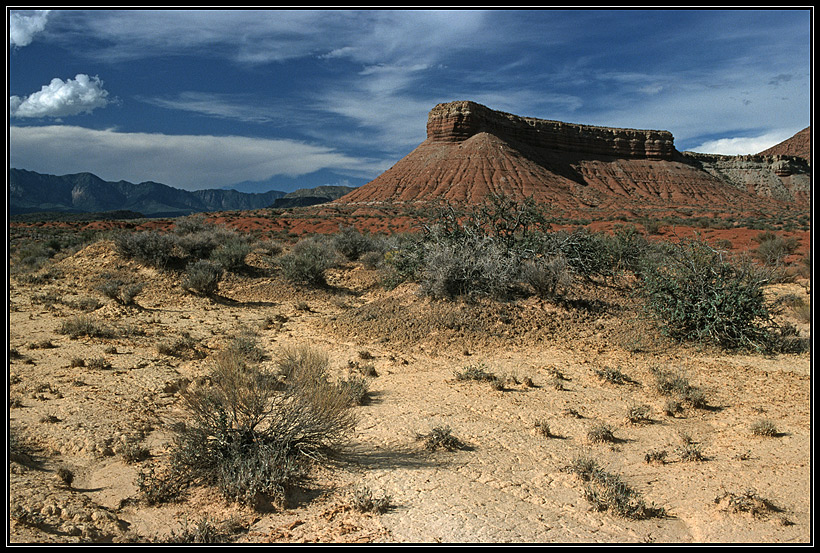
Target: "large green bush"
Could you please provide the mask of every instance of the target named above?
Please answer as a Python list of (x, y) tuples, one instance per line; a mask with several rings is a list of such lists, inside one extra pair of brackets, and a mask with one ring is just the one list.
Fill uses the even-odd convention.
[(665, 251), (646, 267), (642, 275), (642, 291), (646, 299), (648, 309), (663, 322), (670, 336), (684, 341), (710, 341), (725, 347), (734, 348), (746, 347), (758, 349), (766, 347), (771, 338), (770, 319), (763, 292), (764, 278), (751, 264), (733, 263), (724, 258), (725, 252), (714, 249), (704, 242), (696, 239), (668, 245)]

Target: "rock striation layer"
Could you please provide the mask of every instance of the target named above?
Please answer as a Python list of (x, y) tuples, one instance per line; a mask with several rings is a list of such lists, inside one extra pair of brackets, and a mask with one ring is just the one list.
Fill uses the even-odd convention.
[(484, 132), (510, 140), (524, 142), (536, 147), (562, 151), (614, 156), (628, 158), (673, 159), (676, 153), (673, 135), (667, 131), (626, 129), (591, 126), (525, 117), (492, 110), (480, 104), (468, 100), (436, 105), (429, 114), (427, 126), (427, 140), (435, 142), (459, 142), (477, 134)]
[[(563, 211), (611, 211), (632, 212), (673, 208), (685, 206), (723, 212), (737, 208), (766, 210), (775, 201), (804, 200), (805, 184), (790, 182), (801, 169), (791, 160), (784, 158), (769, 163), (754, 161), (754, 171), (745, 160), (731, 172), (722, 167), (731, 160), (708, 160), (698, 155), (680, 153), (675, 149), (673, 135), (666, 131), (608, 128), (523, 117), (493, 110), (476, 102), (461, 101), (436, 105), (429, 113), (426, 140), (377, 178), (336, 201), (356, 204), (449, 202), (478, 203), (491, 194), (501, 194), (518, 199), (531, 198)], [(762, 187), (749, 184), (757, 174), (781, 180)], [(766, 199), (758, 195), (763, 189), (771, 191)]]
[(811, 188), (811, 172), (809, 163), (805, 158), (789, 155), (742, 155), (734, 156), (683, 152), (684, 157), (705, 171), (741, 190), (764, 197), (790, 202), (809, 203)]

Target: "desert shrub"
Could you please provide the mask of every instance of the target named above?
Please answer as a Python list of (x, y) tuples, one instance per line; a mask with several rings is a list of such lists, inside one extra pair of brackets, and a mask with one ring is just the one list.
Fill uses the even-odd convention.
[(594, 233), (584, 228), (580, 228), (570, 232), (566, 231), (560, 231), (541, 235), (538, 247), (538, 252), (547, 257), (560, 256), (564, 258), (572, 271), (578, 277), (590, 282), (594, 282), (600, 279), (605, 279), (614, 275), (617, 262), (613, 252), (612, 239), (601, 233)]
[(174, 544), (217, 544), (230, 542), (232, 533), (227, 530), (228, 525), (219, 523), (207, 517), (193, 524), (191, 524), (186, 521), (182, 529), (178, 531), (172, 531), (168, 537), (162, 540), (163, 543)]
[(660, 464), (664, 464), (666, 462), (666, 458), (669, 453), (665, 450), (651, 450), (644, 455), (644, 459), (646, 463), (652, 464), (656, 463)]
[(714, 499), (715, 505), (722, 505), (721, 510), (733, 513), (747, 513), (754, 517), (764, 517), (772, 512), (782, 511), (770, 501), (759, 496), (756, 490), (752, 489), (748, 489), (741, 493), (725, 492)]
[(574, 474), (579, 477), (584, 484), (583, 494), (586, 500), (590, 502), (596, 511), (608, 511), (618, 516), (629, 519), (638, 520), (665, 516), (665, 509), (651, 505), (647, 505), (638, 492), (629, 486), (617, 475), (606, 472), (595, 460), (584, 457), (579, 457), (572, 460), (563, 470)]
[(180, 217), (175, 220), (174, 233), (178, 235), (189, 235), (194, 233), (214, 230), (216, 226), (215, 224), (208, 221), (205, 215), (201, 214), (193, 214), (184, 217)]
[(572, 274), (565, 258), (561, 255), (550, 258), (540, 257), (524, 261), (521, 267), (521, 279), (534, 289), (536, 295), (542, 298), (553, 298), (569, 287), (572, 281)]
[(778, 435), (778, 431), (774, 422), (768, 419), (762, 419), (753, 422), (750, 426), (750, 429), (753, 435), (767, 437), (774, 437)]
[(723, 259), (724, 253), (713, 249), (701, 240), (693, 240), (669, 246), (660, 260), (643, 271), (641, 286), (648, 310), (662, 321), (669, 336), (686, 341), (710, 341), (727, 348), (766, 348), (771, 334), (767, 327), (770, 318), (763, 293), (764, 278), (748, 264), (733, 264)]
[(508, 297), (517, 281), (517, 261), (511, 254), (495, 241), (487, 237), (466, 238), (458, 243), (442, 241), (429, 243), (426, 248), (424, 265), (420, 279), (421, 292), (434, 298), (449, 299), (460, 297), (486, 297), (501, 299)]
[(587, 433), (587, 440), (592, 443), (616, 442), (617, 439), (614, 435), (614, 430), (608, 425), (602, 423), (594, 425)]
[(196, 354), (196, 349), (197, 341), (187, 332), (182, 332), (180, 336), (176, 338), (160, 341), (157, 345), (157, 350), (159, 354), (178, 357), (182, 357), (192, 353)]
[(64, 321), (57, 330), (58, 333), (67, 335), (71, 338), (76, 338), (83, 336), (102, 338), (112, 338), (117, 334), (114, 330), (103, 323), (84, 315), (79, 315), (70, 318)]
[(369, 381), (364, 377), (353, 375), (348, 378), (338, 382), (339, 389), (341, 393), (349, 397), (351, 405), (363, 405), (367, 403), (369, 399)]
[[(210, 373), (210, 383), (188, 388), (183, 395), (191, 422), (179, 430), (171, 451), (172, 476), (190, 483), (199, 482), (216, 486), (226, 498), (256, 507), (266, 496), (281, 504), (289, 487), (294, 486), (303, 478), (310, 463), (321, 458), (324, 452), (339, 445), (354, 423), (349, 407), (349, 399), (326, 379), (326, 357), (301, 348), (285, 362), (287, 374), (276, 375), (250, 363), (235, 351), (225, 351), (217, 356)], [(315, 362), (319, 359), (325, 359), (324, 365)]]
[(464, 367), (461, 371), (454, 371), (455, 378), (459, 381), (465, 381), (469, 380), (476, 381), (491, 381), (497, 378), (495, 374), (487, 370), (486, 366), (482, 364), (472, 365)]
[(701, 446), (698, 444), (690, 443), (679, 446), (676, 450), (682, 462), (702, 462), (706, 460), (703, 454)]
[(350, 497), (352, 506), (357, 510), (361, 512), (384, 513), (390, 508), (391, 499), (389, 495), (383, 495), (378, 498), (368, 486), (359, 486), (353, 490)]
[(641, 405), (629, 405), (626, 412), (626, 420), (632, 424), (636, 424), (649, 421), (651, 420), (650, 416), (651, 410), (648, 405), (643, 404)]
[(127, 464), (131, 464), (138, 463), (150, 457), (150, 451), (145, 447), (134, 441), (126, 441), (118, 448), (118, 452), (122, 460)]
[[(614, 267), (620, 270), (640, 274), (649, 257), (654, 255), (656, 248), (632, 225), (616, 227), (611, 237), (604, 236), (603, 240), (608, 246), (609, 255)], [(646, 232), (652, 233), (649, 228)]]
[(226, 350), (236, 354), (253, 363), (258, 363), (266, 359), (267, 355), (264, 350), (260, 347), (257, 335), (250, 331), (245, 331), (232, 338), (228, 344)]
[(346, 258), (351, 261), (358, 260), (364, 253), (376, 250), (377, 245), (370, 235), (362, 233), (352, 226), (340, 228), (339, 232), (335, 233), (332, 238), (332, 243), (336, 250)]
[(794, 253), (799, 246), (799, 241), (793, 237), (786, 238), (778, 236), (771, 232), (762, 232), (755, 239), (759, 243), (758, 247), (754, 250), (754, 256), (767, 266), (777, 266), (781, 265), (786, 257)]
[(209, 260), (200, 259), (196, 261), (191, 262), (187, 265), (181, 285), (186, 290), (202, 295), (211, 295), (217, 291), (219, 282), (221, 280), (224, 270), (220, 264)]
[(382, 284), (386, 289), (391, 289), (404, 282), (417, 279), (421, 273), (424, 266), (424, 257), (426, 252), (423, 241), (420, 237), (404, 234), (398, 234), (388, 238), (384, 247), (385, 252), (381, 261)]
[(109, 370), (112, 366), (110, 362), (102, 356), (97, 356), (99, 357), (94, 357), (86, 361), (86, 366), (91, 369), (102, 370)]
[(596, 376), (600, 379), (613, 384), (633, 383), (632, 379), (617, 368), (604, 367), (603, 369), (594, 369)]
[(136, 282), (127, 282), (117, 278), (109, 278), (98, 286), (98, 290), (105, 296), (122, 305), (134, 305), (136, 296), (144, 289), (144, 284)]
[(501, 194), (491, 194), (482, 204), (466, 209), (456, 209), (453, 205), (445, 204), (435, 209), (432, 218), (432, 224), (426, 225), (425, 230), (440, 240), (452, 243), (468, 241), (481, 237), (489, 238), (508, 251), (530, 248), (536, 237), (550, 228), (551, 220), (543, 204), (539, 204), (531, 197), (521, 202)]
[(465, 444), (452, 433), (452, 428), (448, 425), (434, 427), (429, 434), (417, 434), (416, 439), (422, 441), (426, 449), (433, 451), (440, 449), (444, 449), (450, 451), (466, 448)]
[(294, 245), (290, 252), (279, 257), (279, 264), (285, 278), (296, 283), (317, 286), (326, 285), (325, 271), (337, 265), (336, 251), (328, 241), (318, 236), (311, 237), (302, 239)]
[(143, 264), (162, 269), (166, 268), (174, 258), (176, 241), (173, 236), (153, 231), (144, 231), (135, 233), (127, 232), (117, 235), (114, 240), (118, 253), (126, 258), (135, 260)]
[(548, 438), (553, 436), (550, 426), (549, 421), (544, 419), (539, 419), (534, 422), (534, 426), (537, 433), (542, 436)]
[(252, 250), (252, 246), (244, 237), (238, 236), (233, 236), (219, 244), (210, 254), (209, 259), (218, 264), (228, 271), (236, 271), (242, 269), (246, 265), (245, 260), (247, 256)]
[(679, 411), (680, 404), (677, 402), (684, 402), (695, 408), (705, 408), (707, 405), (706, 395), (703, 391), (689, 383), (688, 379), (684, 373), (680, 371), (676, 371), (666, 370), (659, 367), (653, 367), (651, 370), (656, 380), (656, 390), (662, 395), (671, 397), (676, 403), (668, 403), (665, 408), (666, 412), (671, 415)]

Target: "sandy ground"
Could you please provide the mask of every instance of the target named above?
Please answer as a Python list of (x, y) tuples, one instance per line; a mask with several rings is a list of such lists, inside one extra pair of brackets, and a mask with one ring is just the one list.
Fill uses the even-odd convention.
[[(132, 542), (161, 541), (206, 517), (234, 524), (236, 542), (526, 543), (530, 542), (807, 543), (811, 540), (811, 469), (810, 354), (770, 355), (732, 354), (703, 347), (669, 344), (652, 326), (642, 322), (626, 296), (603, 290), (593, 310), (523, 299), (507, 304), (469, 304), (426, 301), (410, 283), (388, 291), (378, 285), (378, 274), (353, 263), (329, 274), (330, 289), (310, 290), (292, 286), (276, 276), (231, 276), (221, 283), (217, 300), (192, 296), (168, 276), (118, 258), (110, 242), (100, 242), (54, 264), (55, 279), (36, 284), (13, 277), (10, 282), (9, 341), (9, 543)], [(138, 473), (164, 461), (171, 435), (168, 425), (182, 415), (179, 390), (208, 370), (209, 358), (245, 328), (253, 330), (272, 359), (281, 346), (307, 344), (327, 352), (334, 376), (344, 378), (352, 364), (373, 364), (377, 374), (369, 379), (370, 401), (354, 408), (359, 421), (344, 450), (314, 473), (304, 489), (279, 510), (260, 512), (225, 502), (214, 489), (196, 488), (174, 503), (148, 507), (139, 497)], [(634, 521), (595, 510), (583, 494), (583, 482), (565, 468), (580, 455), (591, 458), (666, 512), (666, 516)], [(655, 390), (653, 368), (681, 370), (706, 396), (707, 408), (686, 407), (672, 417), (663, 412), (666, 399)], [(86, 315), (122, 330), (117, 338), (71, 338), (57, 331), (63, 322), (83, 313), (78, 306), (95, 297), (101, 306)], [(134, 306), (118, 306), (94, 289), (109, 274), (126, 275), (146, 283)], [(358, 512), (352, 505), (350, 492), (363, 486), (390, 499), (390, 509), (380, 514)], [(427, 451), (417, 436), (446, 425), (465, 447), (454, 451)], [(187, 332), (196, 342), (196, 354), (179, 357), (159, 353), (157, 345)], [(477, 365), (507, 379), (501, 390), (485, 382), (456, 380), (455, 372)], [(759, 513), (734, 512), (727, 498), (746, 494), (766, 501)], [(772, 297), (794, 294), (808, 299), (806, 281), (773, 287)], [(587, 432), (603, 422), (612, 428), (615, 442), (591, 443)], [(773, 422), (778, 432), (773, 437), (755, 436), (749, 427), (762, 418)], [(125, 444), (137, 444), (151, 453), (144, 461), (125, 462)], [(648, 405), (650, 420), (634, 423), (625, 420), (628, 407)], [(619, 384), (602, 380), (595, 370), (619, 369), (629, 380)], [(681, 451), (685, 435), (702, 457), (688, 461)], [(664, 462), (646, 462), (648, 452), (667, 451)], [(72, 471), (71, 484), (60, 478), (60, 468)], [(537, 431), (538, 421), (548, 422), (549, 436)], [(801, 324), (801, 335), (810, 336), (809, 324)]]

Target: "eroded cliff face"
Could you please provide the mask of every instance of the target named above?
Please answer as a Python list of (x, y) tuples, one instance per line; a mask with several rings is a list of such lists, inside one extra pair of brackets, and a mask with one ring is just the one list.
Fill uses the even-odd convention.
[(673, 135), (666, 131), (600, 127), (523, 117), (490, 109), (478, 103), (467, 101), (460, 101), (436, 105), (429, 113), (427, 127), (427, 140), (434, 142), (459, 142), (482, 132), (490, 133), (506, 141), (523, 142), (535, 147), (561, 151), (628, 158), (673, 159), (676, 153)]
[[(563, 211), (594, 210), (612, 210), (624, 212), (681, 207), (701, 207), (705, 210), (767, 209), (773, 200), (779, 202), (808, 197), (794, 192), (806, 190), (799, 167), (786, 159), (757, 163), (743, 162), (730, 171), (731, 160), (717, 160), (682, 154), (675, 149), (673, 135), (667, 131), (607, 128), (522, 117), (493, 110), (474, 102), (461, 101), (436, 105), (429, 114), (426, 140), (380, 176), (336, 201), (342, 203), (421, 203), (442, 200), (471, 203), (482, 202), (489, 194), (501, 194), (518, 199), (531, 198)], [(766, 186), (749, 186), (758, 174), (771, 179)], [(758, 189), (771, 191), (765, 199)]]
[(781, 201), (806, 203), (810, 200), (811, 186), (811, 173), (808, 161), (804, 158), (788, 155), (748, 155), (732, 156), (683, 152), (684, 158), (714, 176), (741, 190), (764, 197), (773, 198)]

